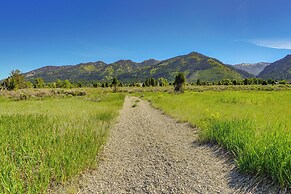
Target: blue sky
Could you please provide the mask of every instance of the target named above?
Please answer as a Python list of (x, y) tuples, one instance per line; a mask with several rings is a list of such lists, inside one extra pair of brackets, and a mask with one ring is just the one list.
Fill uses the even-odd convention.
[(47, 65), (67, 65), (100, 60), (110, 63), (120, 59), (129, 59), (139, 62), (151, 58), (160, 60), (195, 51), (218, 59), (225, 63), (232, 64), (247, 62), (258, 62), (262, 61), (273, 62), (291, 53), (291, 0), (285, 0), (24, 0), (0, 0), (0, 78), (7, 77), (12, 69), (20, 69), (23, 73)]

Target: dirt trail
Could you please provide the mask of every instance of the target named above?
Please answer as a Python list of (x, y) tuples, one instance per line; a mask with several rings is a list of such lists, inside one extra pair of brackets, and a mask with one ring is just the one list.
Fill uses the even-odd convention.
[(80, 187), (78, 193), (186, 193), (270, 193), (269, 188), (253, 186), (254, 182), (246, 177), (243, 177), (236, 172), (230, 162), (225, 161), (223, 156), (220, 156), (221, 152), (207, 146), (202, 146), (197, 143), (197, 130), (184, 123), (177, 123), (175, 120), (164, 115), (158, 110), (152, 108), (148, 102), (132, 97), (126, 97), (123, 108), (120, 115), (119, 121), (111, 131), (106, 145), (104, 149), (104, 154), (97, 170), (83, 175)]

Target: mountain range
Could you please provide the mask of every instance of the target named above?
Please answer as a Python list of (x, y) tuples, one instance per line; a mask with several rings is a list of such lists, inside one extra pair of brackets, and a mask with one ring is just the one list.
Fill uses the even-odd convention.
[[(24, 74), (27, 80), (32, 80), (39, 77), (44, 79), (47, 82), (52, 82), (58, 79), (64, 80), (67, 79), (73, 82), (88, 82), (95, 81), (102, 82), (111, 81), (113, 77), (117, 77), (121, 81), (125, 83), (142, 82), (149, 78), (153, 78), (157, 79), (163, 77), (169, 81), (173, 81), (175, 76), (178, 72), (184, 72), (185, 75), (188, 82), (195, 82), (199, 79), (205, 81), (218, 81), (224, 79), (242, 79), (256, 76), (254, 75), (258, 73), (258, 77), (267, 78), (273, 78), (273, 69), (277, 72), (280, 68), (274, 68), (278, 64), (277, 62), (274, 66), (273, 63), (268, 66), (268, 63), (263, 63), (244, 65), (227, 65), (218, 60), (196, 52), (192, 52), (186, 55), (183, 55), (160, 61), (154, 59), (150, 59), (139, 63), (128, 60), (120, 60), (110, 64), (107, 64), (102, 61), (83, 63), (77, 65), (59, 66), (47, 66), (28, 72)], [(280, 77), (282, 75), (290, 80), (290, 71), (287, 72), (287, 76), (283, 73), (274, 73)], [(290, 70), (290, 64), (291, 58), (278, 63), (286, 63)], [(260, 72), (263, 66), (270, 67), (266, 73)]]

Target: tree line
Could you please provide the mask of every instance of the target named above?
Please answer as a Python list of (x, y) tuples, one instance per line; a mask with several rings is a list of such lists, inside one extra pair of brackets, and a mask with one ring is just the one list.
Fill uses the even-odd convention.
[(198, 79), (196, 83), (191, 83), (191, 85), (267, 85), (272, 84), (270, 85), (279, 84), (285, 84), (289, 83), (285, 80), (277, 80), (271, 79), (265, 80), (258, 78), (246, 78), (242, 80), (238, 80), (232, 79), (234, 80), (228, 79), (224, 79), (219, 81), (213, 82), (203, 81), (199, 79)]
[[(63, 80), (57, 79), (55, 82), (47, 83), (41, 78), (37, 78), (31, 81), (26, 80), (22, 73), (18, 69), (11, 72), (9, 77), (2, 81), (1, 86), (2, 89), (13, 90), (28, 88), (67, 88), (90, 87), (102, 87), (104, 88), (109, 87), (113, 87), (113, 91), (117, 91), (117, 87), (129, 86), (130, 87), (149, 87), (166, 86), (170, 85), (174, 86), (175, 91), (179, 91), (179, 92), (183, 91), (183, 86), (186, 85), (186, 79), (183, 72), (179, 72), (175, 78), (174, 82), (170, 82), (166, 79), (162, 77), (157, 79), (153, 78), (147, 78), (143, 83), (134, 82), (130, 84), (125, 84), (118, 80), (115, 76), (112, 81), (102, 82), (79, 82), (73, 83), (68, 80)], [(196, 82), (188, 83), (187, 84), (194, 85), (250, 85), (287, 84), (287, 81), (283, 80), (272, 80), (274, 79), (263, 80), (259, 78), (245, 78), (247, 79), (240, 80), (222, 79), (224, 80), (210, 82), (208, 81), (204, 81), (199, 79), (198, 78)]]
[(37, 78), (32, 81), (25, 80), (25, 78), (21, 73), (19, 70), (13, 70), (8, 78), (4, 79), (2, 83), (1, 82), (1, 87), (2, 89), (13, 90), (29, 88), (69, 88), (76, 87), (79, 85), (77, 84), (73, 84), (68, 80), (63, 80), (65, 81), (59, 80), (59, 79), (54, 82), (50, 83), (45, 83), (45, 81), (41, 78)]

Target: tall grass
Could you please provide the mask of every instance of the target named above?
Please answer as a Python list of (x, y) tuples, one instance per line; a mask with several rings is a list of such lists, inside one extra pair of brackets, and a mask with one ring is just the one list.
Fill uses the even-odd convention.
[(216, 92), (212, 91), (202, 92), (190, 92), (180, 95), (161, 93), (145, 93), (145, 98), (149, 99), (155, 107), (159, 108), (171, 115), (182, 121), (187, 121), (201, 128), (200, 137), (202, 141), (215, 142), (231, 151), (234, 155), (239, 168), (245, 172), (269, 177), (283, 187), (291, 187), (291, 100), (291, 90), (284, 91), (274, 91), (270, 92), (262, 91), (230, 91)]
[(48, 188), (52, 184), (63, 182), (75, 175), (88, 168), (94, 168), (96, 165), (96, 157), (102, 145), (106, 139), (107, 132), (122, 105), (124, 96), (119, 94), (99, 94), (95, 93), (88, 96), (65, 98), (52, 98), (41, 100), (11, 101), (5, 98), (0, 99), (0, 172), (0, 193), (44, 193)]

